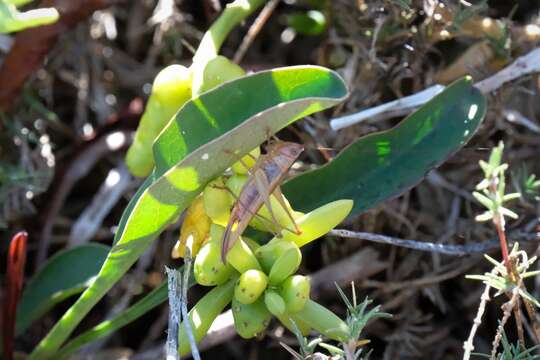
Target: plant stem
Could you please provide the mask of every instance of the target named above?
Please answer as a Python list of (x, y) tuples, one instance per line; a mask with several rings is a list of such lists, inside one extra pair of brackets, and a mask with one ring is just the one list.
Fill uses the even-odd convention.
[(218, 18), (211, 26), (205, 34), (193, 58), (193, 64), (203, 63), (217, 55), (221, 46), (231, 30), (248, 16), (256, 9), (263, 4), (266, 0), (236, 0), (229, 4), (228, 4), (222, 13)]
[[(474, 343), (473, 345), (475, 335), (482, 321), (482, 317), (485, 311), (486, 305), (490, 298), (489, 293), (490, 287), (487, 283), (481, 297), (481, 301), (478, 308), (477, 313), (475, 318), (468, 338), (463, 347), (464, 349), (464, 353), (463, 360), (469, 360), (472, 352), (474, 349)], [(495, 274), (495, 268), (490, 274)]]
[[(494, 221), (494, 222), (497, 232), (499, 238), (502, 255), (507, 271), (508, 275), (511, 276), (513, 274), (509, 258), (508, 248), (505, 231), (504, 232), (503, 226), (499, 220), (496, 221)], [(498, 216), (502, 217), (502, 214)]]
[(504, 330), (504, 326), (510, 317), (512, 312), (517, 306), (519, 297), (518, 288), (516, 287), (512, 293), (509, 301), (503, 304), (501, 308), (503, 309), (504, 313), (502, 318), (497, 329), (496, 335), (493, 341), (492, 346), (492, 350), (490, 360), (496, 360), (497, 351), (500, 341), (502, 338)]
[(520, 303), (520, 299), (518, 296), (515, 307), (513, 309), (516, 326), (520, 346), (522, 351), (526, 351), (525, 343), (523, 327), (523, 321), (521, 317)]
[(522, 298), (527, 312), (533, 327), (534, 332), (535, 334), (537, 343), (540, 342), (540, 326), (534, 306), (528, 299), (524, 298)]
[(183, 322), (185, 327), (188, 338), (190, 344), (191, 354), (194, 360), (201, 360), (201, 358), (193, 332), (189, 315), (187, 308), (187, 304), (188, 300), (187, 295), (189, 276), (191, 269), (192, 260), (190, 247), (188, 246), (186, 249), (186, 255), (184, 259), (185, 265), (182, 274), (183, 276), (181, 290), (181, 301), (180, 303)]

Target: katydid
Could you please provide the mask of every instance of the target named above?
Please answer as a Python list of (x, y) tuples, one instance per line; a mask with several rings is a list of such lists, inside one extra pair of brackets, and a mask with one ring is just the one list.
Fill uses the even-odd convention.
[(227, 254), (248, 225), (251, 220), (263, 205), (265, 204), (274, 222), (278, 224), (270, 205), (270, 196), (273, 194), (284, 209), (295, 227), (295, 232), (299, 234), (300, 231), (288, 209), (280, 190), (279, 185), (282, 181), (290, 168), (304, 149), (303, 145), (290, 142), (277, 142), (269, 146), (266, 154), (261, 156), (250, 170), (250, 177), (242, 189), (231, 211), (231, 215), (225, 230), (223, 238), (222, 251), (222, 258), (224, 262)]

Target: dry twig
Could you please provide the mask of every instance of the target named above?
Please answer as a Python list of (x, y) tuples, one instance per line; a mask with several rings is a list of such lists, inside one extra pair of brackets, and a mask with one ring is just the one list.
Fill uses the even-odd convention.
[[(330, 124), (333, 129), (338, 130), (356, 124), (369, 118), (376, 117), (380, 119), (393, 117), (397, 113), (411, 112), (428, 101), (440, 92), (444, 87), (440, 85), (435, 85), (418, 93), (390, 102), (352, 114), (337, 118), (331, 120)], [(475, 84), (480, 91), (485, 94), (495, 91), (507, 82), (512, 81), (523, 76), (540, 71), (540, 48), (536, 48), (525, 55), (518, 58), (511, 64), (490, 77)]]
[[(463, 245), (443, 244), (413, 240), (403, 239), (382, 235), (364, 232), (357, 232), (341, 229), (334, 229), (328, 234), (348, 238), (359, 239), (417, 250), (456, 256), (460, 256), (483, 253), (495, 249), (499, 248), (499, 242), (498, 238), (485, 241), (479, 243), (475, 243)], [(514, 232), (510, 237), (515, 241), (519, 240), (524, 241), (532, 241), (540, 239), (540, 233), (536, 233)]]
[[(491, 287), (487, 283), (481, 297), (481, 301), (478, 308), (476, 317), (475, 318), (468, 338), (463, 347), (465, 351), (464, 353), (463, 360), (469, 360), (474, 347), (473, 343), (475, 335), (481, 323), (483, 314), (484, 314), (487, 302), (490, 300), (489, 292)], [(493, 276), (496, 272), (495, 268), (492, 272)]]
[(116, 131), (103, 136), (89, 146), (78, 156), (73, 161), (58, 185), (53, 198), (50, 203), (48, 211), (46, 211), (47, 216), (42, 230), (37, 255), (36, 264), (36, 268), (39, 268), (46, 258), (47, 252), (49, 245), (55, 220), (63, 204), (69, 193), (77, 181), (86, 176), (93, 167), (100, 159), (106, 155), (123, 148), (131, 143), (133, 135), (131, 131)]
[(243, 39), (233, 58), (233, 63), (240, 63), (248, 49), (254, 40), (255, 38), (269, 18), (278, 4), (280, 0), (270, 0), (264, 7), (259, 14)]

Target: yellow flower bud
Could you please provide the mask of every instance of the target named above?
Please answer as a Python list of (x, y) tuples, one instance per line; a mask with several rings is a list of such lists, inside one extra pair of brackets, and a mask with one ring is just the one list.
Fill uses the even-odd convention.
[(207, 215), (205, 211), (202, 196), (198, 196), (192, 203), (186, 211), (186, 215), (182, 224), (179, 239), (172, 251), (171, 257), (176, 258), (184, 257), (186, 246), (190, 246), (191, 252), (191, 256), (195, 257), (204, 243), (208, 240), (211, 220)]

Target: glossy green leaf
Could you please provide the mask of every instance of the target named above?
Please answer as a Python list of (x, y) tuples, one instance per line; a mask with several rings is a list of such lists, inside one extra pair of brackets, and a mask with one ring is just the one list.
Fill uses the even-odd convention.
[(17, 310), (16, 334), (20, 334), (33, 322), (58, 303), (84, 290), (98, 273), (111, 247), (99, 244), (87, 244), (63, 251), (50, 258), (43, 267), (26, 286)]
[(445, 90), (390, 130), (368, 135), (360, 139), (345, 149), (331, 162), (319, 168), (302, 174), (289, 180), (283, 187), (283, 191), (295, 210), (306, 212), (329, 202), (340, 199), (354, 199), (354, 207), (350, 215), (357, 214), (405, 191), (421, 181), (427, 172), (442, 163), (468, 141), (472, 137), (485, 115), (486, 105), (484, 96), (473, 86), (470, 78), (465, 78), (448, 86)]
[(61, 319), (31, 355), (31, 359), (40, 359), (49, 356), (58, 349), (81, 320), (142, 254), (164, 229), (175, 220), (207, 183), (237, 161), (239, 155), (244, 155), (264, 141), (272, 134), (296, 120), (312, 113), (332, 106), (343, 100), (347, 93), (344, 83), (334, 72), (320, 67), (300, 66), (256, 73), (224, 84), (187, 102), (154, 142), (155, 171), (130, 203), (121, 220), (115, 244), (95, 281)]

